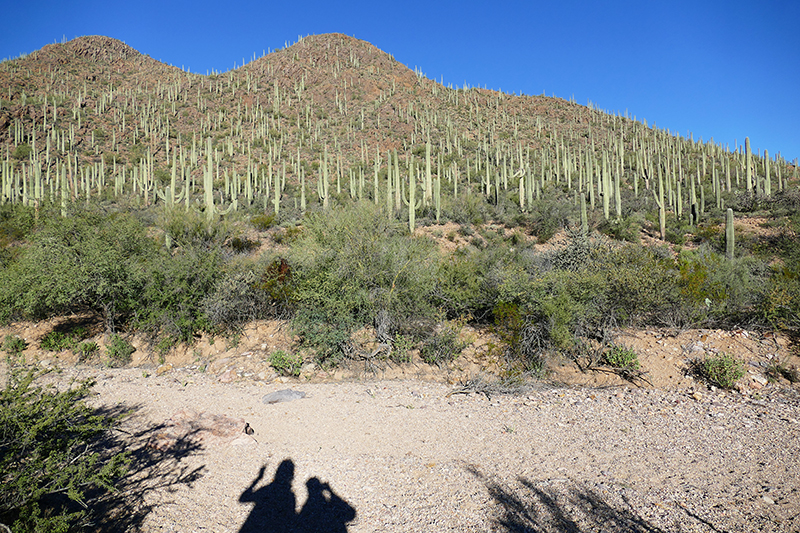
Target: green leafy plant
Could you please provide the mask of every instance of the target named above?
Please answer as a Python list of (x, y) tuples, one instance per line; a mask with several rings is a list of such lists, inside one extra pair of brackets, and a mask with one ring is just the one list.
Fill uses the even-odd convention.
[(696, 367), (702, 377), (711, 383), (725, 389), (730, 389), (734, 387), (737, 381), (745, 375), (745, 367), (743, 362), (728, 354), (721, 353), (717, 355), (705, 358), (697, 363)]
[(466, 346), (468, 344), (459, 339), (461, 324), (457, 322), (451, 323), (446, 323), (434, 333), (428, 341), (423, 344), (420, 351), (420, 355), (424, 362), (429, 364), (440, 365), (451, 361), (457, 357)]
[(86, 341), (78, 344), (76, 351), (79, 357), (79, 361), (84, 361), (96, 355), (99, 351), (99, 347), (97, 343), (93, 341)]
[(278, 350), (269, 356), (269, 362), (272, 367), (283, 375), (296, 377), (300, 375), (303, 362), (302, 357), (298, 354), (291, 354), (282, 350)]
[(85, 327), (79, 327), (70, 332), (52, 331), (43, 336), (40, 342), (40, 347), (44, 350), (58, 352), (75, 348), (80, 341), (84, 339), (89, 334)]
[(638, 370), (641, 366), (636, 352), (626, 347), (618, 345), (614, 345), (603, 354), (603, 361), (608, 365), (614, 368), (623, 369)]
[(107, 363), (109, 367), (120, 367), (129, 364), (132, 360), (132, 355), (135, 349), (132, 345), (118, 334), (113, 334), (109, 344), (106, 349)]
[(6, 335), (2, 347), (4, 351), (11, 355), (18, 355), (28, 346), (25, 340), (19, 337), (11, 335)]
[(104, 448), (102, 438), (120, 419), (102, 415), (83, 403), (94, 383), (85, 380), (63, 391), (35, 386), (34, 382), (40, 374), (13, 369), (5, 388), (0, 393), (0, 471), (0, 524), (11, 524), (14, 532), (68, 531), (75, 527), (90, 507), (89, 494), (99, 494), (94, 489), (113, 490), (113, 483), (127, 470), (129, 455)]

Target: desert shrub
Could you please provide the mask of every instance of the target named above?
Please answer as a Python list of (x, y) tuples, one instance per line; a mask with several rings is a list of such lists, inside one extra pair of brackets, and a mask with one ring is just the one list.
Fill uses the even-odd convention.
[(19, 337), (15, 336), (9, 334), (5, 336), (2, 346), (2, 349), (8, 354), (13, 356), (18, 355), (27, 348), (27, 344), (25, 340)]
[(40, 342), (40, 348), (44, 350), (58, 352), (75, 348), (79, 342), (88, 336), (88, 331), (83, 327), (78, 327), (73, 330), (68, 332), (57, 331), (55, 330), (48, 333), (43, 336)]
[(79, 357), (79, 361), (84, 361), (89, 359), (96, 355), (99, 351), (99, 347), (97, 343), (93, 341), (85, 341), (78, 344), (75, 350)]
[(751, 322), (756, 319), (756, 305), (762, 300), (769, 274), (767, 265), (763, 262), (751, 257), (736, 258), (729, 260), (722, 255), (704, 247), (696, 251), (685, 251), (681, 253), (678, 263), (680, 275), (679, 282), (680, 290), (688, 305), (694, 308), (693, 321), (706, 319), (722, 326), (745, 322)]
[(538, 372), (542, 369), (546, 352), (549, 348), (550, 344), (544, 324), (535, 320), (531, 315), (525, 313), (518, 304), (505, 302), (499, 304), (494, 311), (495, 322), (492, 330), (500, 339), (502, 352), (507, 363), (512, 366), (520, 365), (523, 371)]
[(271, 228), (277, 224), (277, 218), (274, 213), (260, 213), (251, 217), (250, 222), (252, 226), (256, 229), (260, 231), (265, 231)]
[(39, 319), (75, 311), (89, 310), (101, 313), (112, 331), (116, 324), (125, 320), (133, 311), (143, 282), (143, 264), (153, 251), (152, 241), (145, 236), (143, 227), (129, 215), (119, 214), (106, 215), (87, 211), (80, 211), (69, 217), (51, 219), (31, 237), (31, 242), (18, 259), (0, 274), (0, 315), (25, 317)]
[(568, 228), (567, 233), (568, 240), (565, 246), (549, 254), (549, 259), (554, 269), (574, 271), (582, 270), (586, 267), (592, 251), (595, 247), (591, 242), (588, 236), (581, 233), (579, 230)]
[(25, 239), (35, 227), (36, 223), (34, 208), (20, 204), (7, 203), (0, 206), (0, 244), (4, 247), (8, 246), (16, 241), (21, 241)]
[(274, 272), (273, 263), (256, 263), (249, 259), (236, 260), (225, 263), (223, 271), (215, 281), (211, 290), (202, 302), (202, 312), (214, 328), (220, 330), (236, 330), (246, 322), (262, 318), (274, 312), (279, 305), (285, 304), (286, 295), (280, 293), (283, 280), (277, 280), (281, 272)]
[(118, 334), (112, 334), (110, 338), (110, 342), (106, 348), (107, 365), (114, 368), (124, 366), (128, 364), (132, 361), (132, 355), (136, 349), (131, 344)]
[(412, 336), (397, 333), (394, 337), (392, 344), (392, 348), (390, 356), (391, 360), (397, 363), (411, 363), (411, 356), (410, 351), (414, 348), (415, 342)]
[(298, 354), (291, 354), (281, 350), (279, 350), (269, 355), (269, 363), (278, 372), (286, 376), (299, 376), (303, 363), (302, 357)]
[(17, 145), (13, 152), (12, 157), (18, 160), (26, 160), (31, 156), (32, 150), (30, 145), (26, 143), (22, 143)]
[(596, 252), (593, 256), (590, 269), (601, 272), (606, 282), (605, 296), (602, 300), (602, 314), (609, 320), (620, 325), (638, 326), (647, 324), (656, 325), (675, 325), (685, 322), (681, 299), (677, 291), (677, 273), (673, 262), (659, 253), (658, 249), (636, 245), (627, 245)]
[(702, 378), (717, 386), (726, 389), (730, 389), (734, 387), (737, 381), (745, 375), (745, 370), (744, 363), (731, 355), (725, 353), (721, 353), (715, 356), (711, 356), (699, 361), (695, 364), (695, 368)]
[(458, 356), (467, 344), (459, 339), (460, 332), (461, 328), (459, 323), (449, 322), (443, 324), (438, 328), (434, 332), (423, 344), (420, 351), (420, 355), (423, 361), (429, 364), (440, 365), (450, 362)]
[(96, 489), (113, 489), (113, 484), (126, 470), (129, 461), (127, 453), (112, 452), (104, 448), (102, 439), (119, 420), (102, 415), (84, 404), (93, 382), (84, 381), (63, 391), (35, 386), (36, 374), (14, 369), (4, 389), (0, 393), (0, 468), (0, 523), (10, 524), (15, 532), (67, 531), (75, 528), (91, 506), (91, 494), (97, 494)]
[(459, 192), (459, 197), (455, 199), (452, 196), (442, 193), (442, 217), (462, 225), (470, 224), (479, 225), (490, 219), (491, 207), (483, 194), (471, 194)]
[(494, 250), (478, 250), (474, 248), (460, 248), (454, 252), (442, 257), (438, 266), (438, 277), (434, 292), (434, 302), (445, 311), (448, 318), (455, 318), (462, 315), (470, 314), (476, 318), (481, 319), (489, 315), (495, 304), (495, 292), (486, 278), (494, 267), (497, 261)]
[(369, 203), (360, 203), (350, 208), (335, 208), (325, 213), (307, 215), (303, 233), (292, 247), (289, 258), (293, 268), (292, 301), (297, 310), (292, 323), (303, 343), (313, 346), (318, 352), (318, 358), (323, 362), (341, 355), (341, 346), (356, 329), (373, 323), (380, 311), (388, 313), (396, 331), (411, 332), (418, 331), (420, 322), (430, 321), (435, 313), (430, 296), (434, 289), (436, 256), (433, 243), (428, 239), (410, 237), (403, 224), (387, 218), (380, 209)]
[(162, 253), (148, 264), (147, 277), (139, 299), (140, 303), (135, 322), (136, 326), (155, 336), (169, 337), (182, 341), (190, 341), (197, 332), (213, 330), (213, 324), (206, 314), (207, 297), (214, 294), (216, 284), (224, 268), (221, 250), (202, 247), (185, 247), (172, 254)]
[(570, 222), (581, 219), (579, 213), (573, 202), (569, 199), (564, 197), (558, 189), (552, 189), (539, 200), (535, 200), (529, 208), (528, 223), (532, 232), (540, 242), (545, 242), (551, 239), (561, 228), (568, 227)]
[(603, 353), (603, 361), (610, 367), (626, 370), (638, 370), (641, 366), (636, 352), (630, 349), (620, 345), (613, 345)]
[(239, 236), (237, 228), (228, 220), (217, 219), (209, 221), (205, 214), (193, 209), (187, 210), (177, 208), (166, 212), (159, 220), (159, 224), (169, 239), (179, 247), (209, 250), (221, 248), (225, 242)]
[(616, 240), (630, 242), (638, 242), (640, 238), (641, 224), (642, 220), (636, 216), (627, 216), (619, 219), (613, 218), (604, 221), (599, 224), (598, 229), (600, 232)]
[(772, 327), (784, 330), (800, 331), (800, 263), (777, 266), (767, 282), (760, 300), (757, 305), (757, 310), (762, 321)]

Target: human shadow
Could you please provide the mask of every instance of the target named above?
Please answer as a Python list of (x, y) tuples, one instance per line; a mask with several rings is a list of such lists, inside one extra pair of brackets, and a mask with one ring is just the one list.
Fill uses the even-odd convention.
[(263, 479), (267, 466), (262, 466), (253, 482), (240, 496), (239, 501), (243, 503), (251, 502), (255, 504), (247, 519), (240, 529), (238, 533), (303, 533), (307, 532), (332, 533), (347, 533), (347, 523), (355, 519), (356, 510), (335, 493), (327, 483), (323, 483), (316, 477), (310, 478), (306, 483), (308, 491), (308, 498), (300, 512), (296, 512), (296, 498), (292, 489), (295, 467), (292, 459), (285, 459), (278, 467), (272, 482), (258, 489), (255, 488)]
[(568, 482), (559, 488), (542, 486), (524, 478), (517, 479), (522, 487), (517, 490), (487, 476), (471, 465), (466, 469), (484, 483), (490, 495), (499, 506), (499, 516), (494, 520), (499, 530), (514, 533), (581, 533), (593, 531), (636, 533), (665, 533), (664, 530), (652, 524), (637, 514), (632, 509), (611, 504), (596, 491), (584, 486)]

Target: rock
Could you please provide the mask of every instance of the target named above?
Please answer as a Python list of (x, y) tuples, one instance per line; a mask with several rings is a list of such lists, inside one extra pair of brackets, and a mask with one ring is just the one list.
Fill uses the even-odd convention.
[(175, 447), (188, 448), (199, 445), (232, 444), (237, 440), (237, 445), (244, 442), (238, 442), (240, 436), (255, 440), (246, 433), (249, 426), (243, 419), (203, 412), (199, 413), (190, 409), (184, 409), (176, 413), (164, 424), (164, 428), (149, 439), (147, 446), (160, 451), (165, 451)]
[(235, 372), (232, 370), (227, 370), (224, 372), (217, 378), (219, 382), (224, 383), (229, 383), (235, 380), (237, 376)]
[(212, 362), (208, 366), (207, 371), (211, 373), (215, 374), (227, 366), (231, 362), (231, 358), (222, 358)]
[(766, 503), (770, 505), (774, 505), (775, 503), (775, 501), (771, 498), (767, 496), (762, 496), (762, 498), (761, 499)]
[(265, 395), (262, 399), (263, 403), (268, 404), (272, 404), (291, 401), (304, 398), (306, 397), (306, 393), (301, 391), (297, 391), (290, 389), (286, 389), (278, 391)]
[(703, 398), (702, 394), (701, 394), (698, 392), (694, 392), (691, 396), (694, 400), (699, 401), (701, 401)]

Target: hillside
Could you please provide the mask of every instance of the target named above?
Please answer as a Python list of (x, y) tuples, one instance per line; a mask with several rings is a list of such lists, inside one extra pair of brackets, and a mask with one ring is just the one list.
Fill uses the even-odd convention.
[[(406, 167), (413, 155), (422, 166), (426, 143), (431, 144), (426, 164), (424, 205), (431, 201), (431, 179), (448, 180), (442, 190), (458, 194), (454, 181), (492, 194), (493, 186), (517, 191), (521, 174), (528, 206), (539, 188), (554, 182), (586, 193), (592, 207), (600, 206), (602, 185), (618, 178), (622, 190), (655, 188), (656, 168), (665, 170), (666, 194), (673, 211), (687, 211), (668, 193), (678, 181), (683, 182), (683, 203), (690, 204), (687, 182), (692, 175), (701, 183), (722, 183), (721, 192), (754, 187), (769, 191), (782, 189), (797, 170), (780, 159), (770, 161), (754, 153), (750, 165), (755, 182), (746, 186), (745, 151), (681, 138), (632, 120), (545, 96), (517, 96), (473, 88), (448, 88), (415, 73), (369, 43), (339, 34), (311, 36), (230, 72), (208, 76), (188, 73), (148, 58), (116, 40), (103, 37), (82, 37), (66, 43), (49, 45), (25, 57), (5, 62), (0, 67), (0, 142), (5, 151), (4, 180), (7, 185), (21, 175), (23, 163), (44, 181), (43, 191), (29, 193), (33, 198), (66, 195), (54, 181), (66, 174), (71, 198), (87, 187), (90, 195), (102, 192), (104, 182), (123, 176), (115, 194), (128, 190), (135, 181), (145, 204), (154, 201), (176, 172), (179, 185), (189, 175), (198, 190), (211, 138), (214, 193), (241, 197), (247, 205), (269, 196), (274, 174), (296, 185), (302, 172), (310, 187), (322, 175), (328, 176), (338, 192), (354, 184), (351, 195), (375, 196), (374, 177), (384, 176), (389, 150), (396, 150), (402, 167)], [(27, 193), (5, 186), (2, 196), (15, 199)], [(621, 211), (621, 204), (612, 200), (611, 210)], [(280, 191), (290, 200), (297, 190)], [(219, 186), (227, 175), (232, 182)], [(78, 183), (90, 179), (90, 187)]]
[[(0, 345), (8, 439), (19, 450), (0, 472), (0, 523), (51, 529), (48, 520), (78, 521), (52, 492), (51, 474), (85, 486), (59, 464), (89, 473), (104, 488), (119, 471), (83, 467), (115, 449), (131, 451), (130, 473), (118, 480), (119, 492), (87, 491), (86, 519), (100, 529), (257, 531), (276, 508), (264, 495), (281, 485), (285, 523), (318, 532), (322, 521), (355, 531), (497, 530), (796, 531), (797, 393), (800, 382), (800, 196), (797, 161), (678, 136), (636, 120), (555, 98), (442, 86), (362, 40), (331, 34), (308, 37), (229, 72), (199, 75), (166, 65), (108, 37), (82, 37), (0, 64)], [(86, 447), (98, 427), (68, 438), (60, 431), (49, 432), (73, 451), (39, 469), (39, 430), (66, 415), (40, 408), (56, 389), (26, 389), (34, 383), (54, 383), (67, 406), (89, 405), (81, 420), (128, 413), (120, 432)], [(287, 384), (308, 396), (286, 406), (259, 397)], [(309, 498), (298, 515), (292, 507), (306, 478)], [(96, 394), (73, 385), (83, 378), (96, 378)], [(73, 501), (81, 497), (70, 486), (62, 490)], [(28, 496), (34, 484), (42, 498)]]
[[(800, 300), (794, 296), (798, 214), (797, 167), (777, 157), (680, 137), (641, 122), (555, 98), (446, 87), (411, 70), (369, 43), (339, 34), (310, 36), (228, 72), (204, 76), (160, 63), (109, 37), (82, 37), (0, 64), (0, 201), (3, 205), (2, 262), (9, 280), (0, 319), (41, 319), (74, 312), (98, 314), (107, 331), (145, 329), (162, 350), (205, 332), (235, 331), (247, 318), (292, 318), (299, 336), (318, 348), (318, 362), (353, 355), (351, 337), (360, 327), (374, 328), (375, 343), (392, 346), (406, 333), (413, 343), (440, 334), (443, 319), (480, 326), (512, 324), (506, 339), (516, 357), (537, 360), (548, 348), (571, 354), (607, 345), (614, 327), (746, 327), (797, 330)], [(86, 281), (80, 289), (57, 280), (27, 280), (42, 264)], [(116, 249), (125, 271), (86, 272), (87, 253), (97, 265), (106, 265), (105, 249)], [(212, 294), (243, 298), (246, 312), (210, 299)], [(331, 325), (335, 334), (297, 328), (297, 320)], [(39, 220), (41, 212), (60, 216), (66, 224)], [(352, 300), (324, 311), (325, 304), (352, 295)], [(153, 251), (140, 234), (157, 239), (161, 250)], [(551, 325), (537, 330), (532, 324), (547, 319)], [(322, 296), (312, 287), (337, 288)], [(147, 287), (158, 282), (187, 285)], [(54, 256), (52, 241), (63, 247)]]

